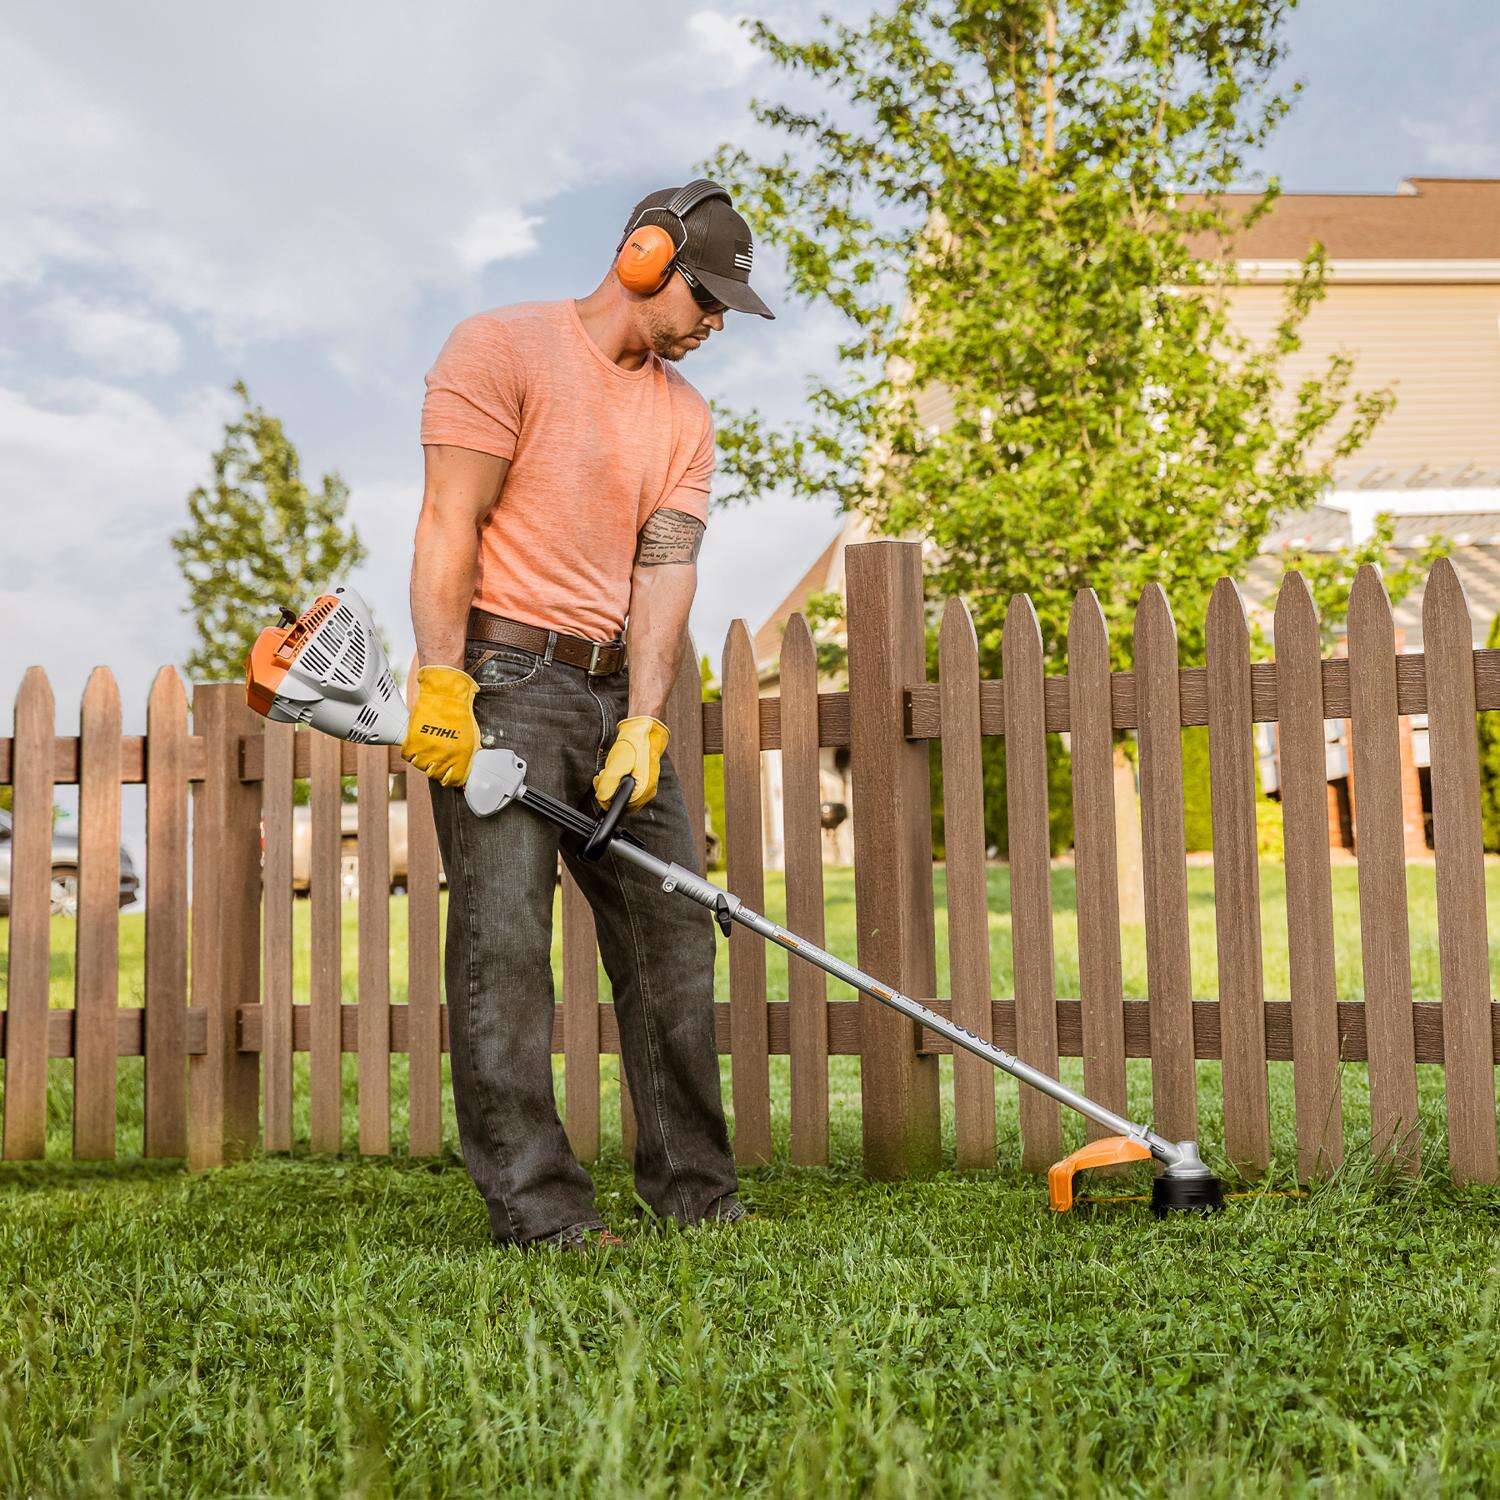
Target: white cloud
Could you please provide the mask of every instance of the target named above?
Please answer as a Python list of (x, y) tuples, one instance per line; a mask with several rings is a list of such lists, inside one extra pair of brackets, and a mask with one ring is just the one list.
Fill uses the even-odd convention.
[(1448, 109), (1440, 116), (1426, 118), (1402, 117), (1401, 126), (1421, 147), (1426, 168), (1457, 175), (1485, 176), (1500, 172), (1500, 123), (1488, 99), (1471, 99)]
[(75, 295), (63, 294), (43, 305), (38, 315), (60, 335), (65, 345), (104, 373), (126, 377), (169, 374), (180, 366), (183, 354), (182, 340), (173, 327), (141, 306), (89, 302)]
[(703, 9), (687, 18), (687, 30), (695, 49), (712, 72), (707, 82), (722, 84), (739, 83), (762, 58), (762, 53), (752, 40), (742, 23), (743, 18)]
[(157, 603), (177, 586), (165, 535), (185, 519), (185, 495), (210, 474), (208, 457), (235, 405), (233, 397), (213, 390), (194, 390), (168, 411), (127, 388), (90, 379), (43, 381), (34, 393), (0, 386), (0, 453), (4, 454), (7, 492), (23, 502), (6, 509), (6, 547), (0, 551), (0, 595), (13, 588), (45, 587), (60, 599), (111, 607), (127, 596), (145, 594)]
[[(234, 407), (233, 397), (213, 390), (195, 389), (166, 409), (119, 385), (83, 379), (43, 382), (33, 395), (0, 385), (0, 453), (4, 454), (6, 495), (20, 501), (5, 508), (5, 544), (0, 560), (0, 681), (16, 684), (28, 663), (43, 664), (57, 699), (59, 724), (75, 723), (79, 698), (92, 666), (105, 662), (119, 680), (127, 733), (141, 733), (150, 681), (161, 664), (181, 658), (189, 643), (188, 626), (180, 611), (184, 591), (166, 538), (186, 520), (185, 496), (210, 474), (208, 457)], [(11, 703), (5, 701), (0, 716), (9, 717)]]
[(475, 272), (494, 262), (522, 257), (535, 251), (539, 245), (534, 231), (541, 219), (513, 209), (495, 209), (477, 215), (454, 240), (453, 247), (460, 265), (467, 271)]

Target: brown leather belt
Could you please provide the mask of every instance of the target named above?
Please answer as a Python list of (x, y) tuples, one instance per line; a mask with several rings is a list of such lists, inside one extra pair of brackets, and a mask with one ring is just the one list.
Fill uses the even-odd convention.
[(619, 670), (626, 662), (626, 647), (623, 639), (597, 642), (503, 617), (476, 607), (471, 607), (467, 623), (466, 638), (488, 641), (532, 652), (549, 662), (554, 660), (583, 669), (591, 675), (606, 675)]

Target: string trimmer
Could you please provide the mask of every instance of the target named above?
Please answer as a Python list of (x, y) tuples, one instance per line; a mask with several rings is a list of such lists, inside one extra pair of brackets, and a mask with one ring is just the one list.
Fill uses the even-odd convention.
[[(576, 808), (526, 784), (526, 762), (510, 751), (490, 748), (476, 751), (464, 790), (466, 803), (477, 816), (493, 816), (513, 802), (578, 837), (585, 859), (624, 858), (660, 880), (663, 889), (708, 907), (726, 937), (736, 922), (808, 962), (1114, 1133), (1083, 1147), (1049, 1170), (1049, 1200), (1058, 1212), (1072, 1207), (1074, 1174), (1082, 1169), (1152, 1158), (1164, 1167), (1154, 1180), (1151, 1205), (1158, 1217), (1174, 1211), (1209, 1212), (1223, 1207), (1221, 1181), (1203, 1164), (1194, 1141), (1174, 1142), (1084, 1096), (925, 1005), (793, 933), (747, 906), (740, 898), (682, 866), (656, 858), (620, 823), (635, 783), (627, 775), (602, 816)], [(276, 723), (303, 723), (355, 744), (402, 744), (408, 715), (364, 600), (352, 589), (340, 587), (322, 596), (299, 617), (284, 608), (283, 625), (262, 631), (247, 661), (247, 696), (250, 707)]]

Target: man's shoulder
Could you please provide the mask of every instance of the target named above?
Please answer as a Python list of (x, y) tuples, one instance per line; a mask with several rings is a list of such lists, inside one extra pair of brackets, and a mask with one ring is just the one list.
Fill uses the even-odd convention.
[(712, 413), (708, 402), (675, 365), (662, 360), (657, 360), (665, 376), (672, 400), (695, 419), (712, 425)]
[(455, 326), (453, 333), (471, 339), (524, 344), (538, 337), (551, 337), (565, 314), (564, 305), (557, 301), (531, 301), (505, 305), (481, 311), (463, 319)]

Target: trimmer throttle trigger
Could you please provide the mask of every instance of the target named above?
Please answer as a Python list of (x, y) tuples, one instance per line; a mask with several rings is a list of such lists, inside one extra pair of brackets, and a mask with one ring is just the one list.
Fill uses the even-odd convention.
[(730, 937), (732, 922), (730, 908), (726, 897), (722, 895), (716, 898), (713, 911), (720, 928), (726, 938)]

